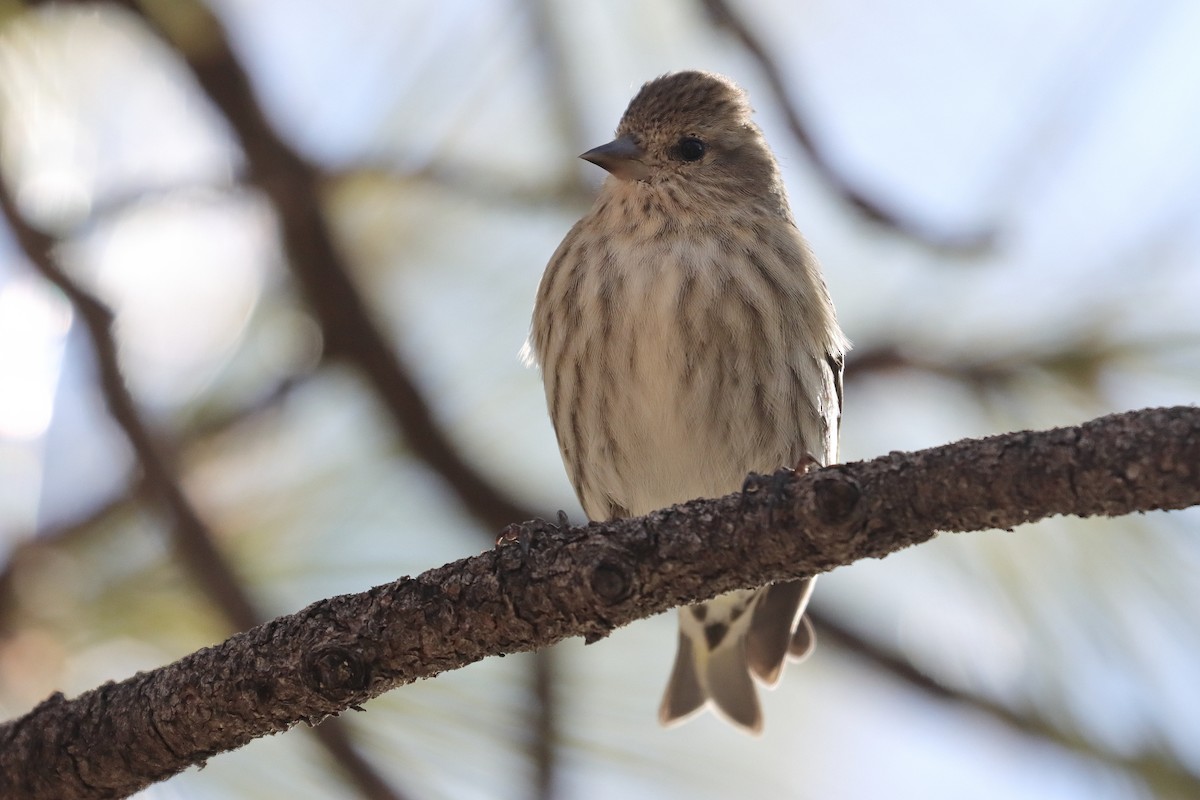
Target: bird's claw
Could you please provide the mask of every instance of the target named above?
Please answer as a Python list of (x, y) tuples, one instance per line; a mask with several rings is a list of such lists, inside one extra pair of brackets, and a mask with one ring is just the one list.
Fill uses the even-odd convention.
[(788, 467), (784, 467), (771, 474), (769, 478), (769, 492), (766, 503), (768, 524), (773, 526), (775, 522), (775, 514), (776, 510), (786, 498), (786, 491), (787, 485), (794, 476), (796, 471)]
[(496, 540), (496, 547), (500, 547), (515, 544), (519, 545), (523, 555), (527, 555), (530, 549), (532, 538), (532, 533), (529, 529), (528, 524), (511, 523), (501, 531)]
[(823, 466), (813, 453), (806, 451), (792, 470), (801, 475), (807, 474), (814, 470)]
[(750, 496), (757, 493), (760, 489), (764, 476), (756, 472), (750, 472), (744, 479), (740, 492), (741, 496), (740, 509), (744, 510), (746, 504)]
[(776, 510), (786, 498), (788, 484), (794, 477), (806, 475), (814, 470), (822, 467), (821, 462), (810, 452), (806, 452), (800, 458), (794, 467), (784, 467), (778, 470), (769, 477), (770, 494), (767, 501), (768, 519), (769, 524), (774, 524)]
[(555, 524), (539, 518), (522, 523), (513, 523), (504, 528), (497, 537), (496, 542), (497, 547), (507, 546), (515, 543), (519, 546), (523, 556), (528, 556), (535, 535), (539, 530), (552, 529), (556, 532), (562, 533), (570, 527), (569, 519), (565, 511), (558, 510)]

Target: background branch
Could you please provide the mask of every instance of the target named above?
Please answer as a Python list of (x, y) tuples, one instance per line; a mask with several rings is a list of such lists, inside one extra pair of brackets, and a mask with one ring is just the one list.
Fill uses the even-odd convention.
[(937, 232), (885, 206), (841, 174), (833, 164), (792, 97), (784, 80), (782, 71), (763, 43), (733, 6), (725, 0), (700, 0), (716, 27), (725, 29), (736, 39), (759, 66), (796, 142), (807, 153), (814, 168), (827, 185), (870, 220), (935, 250), (962, 253), (979, 253), (993, 246), (995, 231), (980, 231), (952, 234)]
[[(416, 455), (447, 483), (485, 530), (496, 531), (512, 521), (535, 517), (488, 481), (462, 454), (438, 422), (409, 371), (376, 322), (351, 277), (349, 267), (336, 244), (321, 205), (321, 177), (317, 169), (286, 144), (273, 129), (257, 101), (246, 72), (234, 56), (219, 20), (199, 10), (208, 33), (201, 49), (188, 48), (188, 41), (177, 36), (155, 16), (143, 14), (137, 2), (125, 2), (180, 53), (205, 93), (229, 121), (246, 158), (249, 180), (266, 194), (277, 211), (288, 264), (320, 326), (329, 356), (343, 359), (359, 369)], [(538, 735), (529, 752), (535, 768), (535, 796), (550, 797), (554, 780), (557, 713), (553, 700), (554, 665), (550, 654), (537, 653), (528, 676), (533, 699), (531, 729)]]
[[(460, 453), (457, 446), (442, 429), (410, 373), (373, 318), (335, 241), (321, 206), (321, 173), (281, 139), (263, 113), (246, 73), (234, 55), (220, 21), (200, 5), (188, 4), (185, 29), (173, 24), (179, 9), (144, 9), (136, 0), (125, 0), (119, 4), (135, 14), (179, 53), (205, 94), (227, 119), (246, 158), (248, 180), (265, 194), (277, 211), (287, 262), (320, 326), (328, 357), (343, 360), (358, 368), (419, 459), (448, 483), (466, 508), (488, 530), (496, 531), (512, 521), (534, 517), (490, 483)], [(556, 712), (549, 683), (554, 680), (550, 655), (537, 654), (529, 676), (535, 718), (532, 727), (544, 739), (530, 750), (536, 767), (535, 787), (539, 796), (549, 796), (554, 774), (553, 746)]]
[[(166, 517), (180, 563), (234, 630), (244, 630), (259, 624), (265, 617), (258, 611), (233, 566), (217, 547), (211, 531), (184, 492), (162, 442), (157, 440), (140, 414), (122, 374), (111, 328), (113, 312), (69, 277), (53, 258), (54, 239), (26, 224), (5, 184), (0, 180), (0, 210), (7, 219), (18, 242), (34, 269), (65, 295), (83, 323), (95, 357), (101, 388), (109, 411), (130, 444), (140, 468), (146, 491)], [(315, 731), (317, 738), (363, 797), (379, 800), (398, 800), (401, 796), (353, 749), (344, 726), (337, 725)]]
[(902, 683), (907, 687), (940, 701), (985, 713), (1000, 722), (1031, 737), (1055, 742), (1077, 753), (1142, 774), (1153, 776), (1155, 786), (1171, 796), (1187, 797), (1195, 793), (1196, 777), (1160, 748), (1147, 752), (1114, 752), (1102, 750), (1084, 738), (1066, 736), (1043, 717), (1030, 709), (1015, 710), (978, 694), (962, 692), (927, 675), (902, 656), (882, 651), (877, 644), (861, 636), (849, 627), (810, 607), (809, 617), (819, 629), (820, 645), (840, 648), (854, 655), (863, 663)]

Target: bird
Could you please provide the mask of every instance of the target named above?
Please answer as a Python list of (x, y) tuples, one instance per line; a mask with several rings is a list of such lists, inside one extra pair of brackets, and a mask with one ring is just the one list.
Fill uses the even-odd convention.
[[(742, 488), (749, 473), (836, 462), (839, 444), (845, 355), (850, 345), (842, 332), (820, 266), (794, 221), (776, 159), (755, 121), (745, 92), (729, 78), (705, 70), (668, 73), (642, 84), (619, 121), (614, 139), (579, 156), (608, 172), (589, 211), (572, 227), (550, 259), (538, 287), (524, 358), (541, 369), (546, 400), (567, 474), (590, 521), (636, 517), (695, 498), (723, 496)], [(745, 732), (761, 734), (764, 722), (755, 682), (774, 688), (788, 659), (805, 657), (815, 640), (804, 614), (814, 577), (732, 592), (679, 609), (678, 648), (658, 716), (664, 726), (679, 724), (707, 708)]]

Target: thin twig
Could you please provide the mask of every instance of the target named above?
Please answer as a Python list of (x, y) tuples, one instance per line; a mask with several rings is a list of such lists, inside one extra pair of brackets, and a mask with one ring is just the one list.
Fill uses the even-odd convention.
[[(544, 64), (541, 74), (549, 83), (550, 93), (560, 134), (576, 152), (581, 152), (592, 145), (586, 143), (586, 125), (577, 99), (580, 95), (579, 87), (573, 85), (573, 65), (556, 23), (555, 16), (561, 6), (548, 0), (526, 0), (525, 6), (530, 19), (531, 32), (536, 42)], [(575, 162), (570, 172), (570, 181), (573, 188), (580, 193), (588, 191), (581, 162)]]
[(741, 44), (759, 66), (778, 105), (783, 112), (790, 130), (799, 146), (807, 153), (815, 169), (828, 185), (870, 220), (906, 236), (926, 246), (940, 251), (975, 254), (985, 251), (993, 246), (995, 231), (980, 231), (952, 234), (934, 231), (886, 206), (839, 173), (814, 136), (805, 118), (792, 98), (779, 66), (764, 44), (726, 0), (699, 0), (716, 26), (728, 30)]
[[(0, 635), (5, 631), (15, 609), (14, 604), (3, 601), (15, 597), (15, 580), (27, 564), (41, 553), (54, 548), (69, 548), (76, 542), (86, 540), (109, 520), (132, 510), (149, 491), (142, 474), (132, 474), (124, 485), (76, 518), (51, 526), (41, 527), (25, 534), (18, 534), (6, 561), (0, 568)], [(184, 423), (175, 438), (180, 451), (222, 434), (276, 408), (294, 391), (317, 375), (316, 370), (286, 377), (241, 407)]]
[(396, 165), (404, 159), (360, 161), (327, 175), (328, 182), (345, 182), (362, 178), (379, 180), (400, 185), (414, 185), (442, 190), (487, 204), (532, 211), (576, 209), (580, 214), (589, 207), (594, 199), (591, 189), (572, 176), (551, 182), (533, 183), (518, 180), (500, 170), (485, 171), (476, 165), (457, 164), (448, 159), (432, 160), (413, 170), (406, 170)]
[(846, 383), (857, 381), (866, 376), (895, 372), (921, 372), (951, 379), (965, 386), (977, 389), (1006, 388), (1023, 377), (1039, 373), (1061, 376), (1075, 386), (1093, 389), (1101, 383), (1105, 368), (1120, 362), (1148, 364), (1157, 356), (1200, 351), (1200, 338), (1177, 335), (1159, 338), (1152, 337), (1137, 341), (1114, 341), (1102, 333), (1085, 333), (1046, 350), (978, 355), (960, 355), (936, 354), (932, 357), (891, 345), (880, 345), (853, 350), (846, 361)]
[(1028, 736), (1054, 740), (1076, 753), (1123, 769), (1152, 781), (1158, 786), (1170, 788), (1173, 794), (1180, 797), (1194, 796), (1200, 785), (1200, 775), (1191, 772), (1175, 758), (1157, 748), (1142, 753), (1114, 752), (1101, 749), (1081, 736), (1064, 737), (1060, 731), (1039, 715), (1021, 713), (989, 699), (951, 687), (931, 677), (900, 655), (887, 651), (829, 615), (810, 607), (808, 614), (818, 632), (820, 642), (841, 649), (858, 658), (867, 665), (936, 700), (976, 711), (983, 711), (991, 717)]

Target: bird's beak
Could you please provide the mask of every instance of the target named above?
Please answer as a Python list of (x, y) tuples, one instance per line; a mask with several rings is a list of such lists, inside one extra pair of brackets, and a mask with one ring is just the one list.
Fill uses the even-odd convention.
[(624, 135), (610, 142), (583, 153), (580, 157), (603, 168), (613, 175), (623, 180), (644, 180), (648, 175), (648, 169), (644, 162), (645, 153), (629, 135)]

